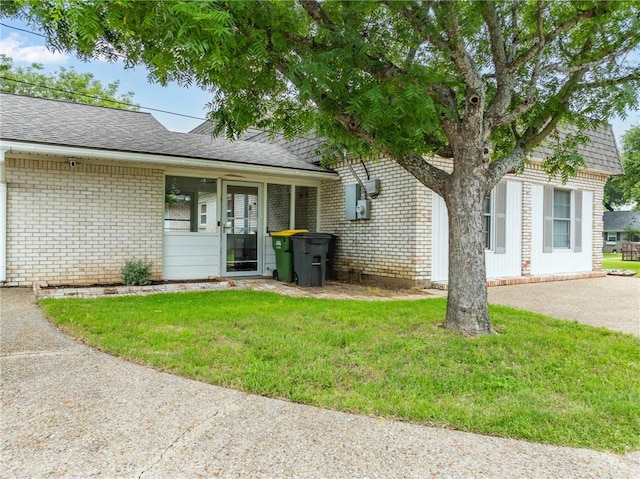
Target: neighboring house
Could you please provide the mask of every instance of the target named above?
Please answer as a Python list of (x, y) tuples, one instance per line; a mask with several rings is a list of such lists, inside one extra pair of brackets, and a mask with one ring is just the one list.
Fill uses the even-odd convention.
[[(120, 281), (120, 269), (127, 258), (146, 258), (154, 262), (154, 279), (200, 279), (210, 277), (271, 276), (276, 263), (268, 232), (296, 228), (332, 233), (338, 237), (333, 263), (342, 278), (357, 277), (421, 285), (447, 282), (447, 214), (444, 201), (392, 161), (338, 163), (332, 171), (320, 167), (316, 151), (321, 141), (311, 136), (288, 142), (256, 130), (247, 131), (237, 143), (209, 137), (210, 125), (205, 123), (190, 133), (169, 132), (149, 114), (12, 95), (0, 94), (0, 282), (6, 285), (107, 283)], [(607, 177), (623, 171), (610, 127), (593, 132), (591, 144), (583, 149), (587, 167), (565, 185), (550, 181), (535, 157), (521, 175), (507, 175), (485, 201), (485, 229), (487, 276), (496, 283), (587, 276), (600, 269), (602, 258), (602, 193)], [(440, 159), (441, 168), (451, 169), (451, 161)], [(366, 199), (359, 183), (372, 193)]]
[(603, 213), (603, 252), (609, 253), (614, 252), (620, 252), (623, 242), (628, 240), (625, 230), (630, 229), (640, 230), (640, 211), (607, 211)]

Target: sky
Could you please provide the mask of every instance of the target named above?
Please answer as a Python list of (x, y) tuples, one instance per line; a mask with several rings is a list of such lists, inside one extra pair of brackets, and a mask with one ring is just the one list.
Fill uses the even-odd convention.
[[(125, 69), (121, 63), (112, 63), (96, 60), (89, 62), (80, 61), (73, 55), (53, 52), (47, 49), (44, 37), (0, 25), (0, 54), (4, 54), (12, 58), (15, 66), (27, 66), (33, 63), (42, 63), (46, 70), (52, 72), (62, 66), (68, 68), (73, 66), (78, 73), (92, 73), (94, 77), (105, 85), (117, 80), (120, 82), (120, 92), (125, 93), (130, 91), (134, 93), (134, 103), (141, 105), (141, 110), (149, 112), (169, 130), (181, 132), (188, 132), (204, 121), (208, 109), (205, 105), (213, 99), (211, 94), (196, 87), (187, 88), (176, 84), (171, 84), (166, 87), (150, 82), (145, 68)], [(631, 127), (640, 125), (640, 111), (630, 111), (626, 119), (616, 118), (610, 120), (619, 146), (622, 135)], [(3, 24), (29, 31), (39, 33), (36, 28), (16, 19), (2, 19)], [(178, 116), (148, 110), (144, 107), (197, 117), (197, 119)]]
[[(84, 62), (69, 54), (55, 53), (47, 49), (43, 37), (10, 28), (0, 25), (0, 53), (12, 57), (15, 67), (26, 67), (33, 63), (41, 63), (47, 72), (53, 72), (60, 67), (73, 67), (77, 72), (93, 74), (104, 85), (119, 80), (119, 93), (134, 92), (133, 102), (143, 107), (172, 112), (199, 118), (188, 118), (141, 109), (150, 113), (167, 128), (173, 131), (188, 132), (203, 122), (207, 112), (206, 104), (211, 101), (213, 95), (196, 87), (188, 88), (173, 84), (164, 87), (150, 82), (147, 77), (148, 73), (145, 68), (125, 69), (122, 63), (112, 63), (96, 60), (89, 62)], [(14, 19), (2, 19), (2, 24), (39, 33), (34, 27)]]

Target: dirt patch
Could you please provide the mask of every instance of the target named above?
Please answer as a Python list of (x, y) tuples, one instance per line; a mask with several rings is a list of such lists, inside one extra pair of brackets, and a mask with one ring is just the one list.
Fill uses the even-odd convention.
[(301, 287), (294, 284), (281, 282), (265, 279), (257, 279), (255, 280), (238, 280), (235, 286), (239, 288), (248, 288), (256, 290), (273, 292), (296, 297), (312, 297), (332, 299), (350, 299), (373, 300), (419, 299), (446, 296), (446, 291), (430, 289), (408, 288), (382, 288), (373, 284), (359, 283), (345, 283), (334, 281), (325, 281), (324, 285), (319, 287)]

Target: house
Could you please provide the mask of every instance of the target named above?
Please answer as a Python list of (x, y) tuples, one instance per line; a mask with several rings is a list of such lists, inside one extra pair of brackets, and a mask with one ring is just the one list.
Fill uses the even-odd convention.
[(640, 230), (640, 211), (607, 211), (603, 213), (603, 252), (608, 253), (615, 253), (620, 252), (624, 241), (630, 241), (625, 230), (630, 229)]
[[(390, 160), (364, 163), (355, 159), (337, 164), (332, 171), (319, 166), (316, 150), (320, 140), (311, 136), (288, 142), (251, 129), (236, 143), (210, 137), (207, 123), (189, 133), (169, 132), (149, 114), (0, 93), (0, 282), (5, 285), (110, 283), (120, 281), (120, 268), (128, 258), (146, 258), (154, 262), (153, 278), (172, 280), (217, 277), (271, 276), (276, 263), (269, 232), (297, 228), (331, 233), (339, 237), (333, 259), (335, 268), (343, 278), (358, 277), (404, 284), (445, 284), (447, 279), (447, 213), (443, 200)], [(602, 192), (607, 177), (622, 170), (610, 127), (592, 132), (592, 143), (583, 149), (587, 167), (565, 185), (548, 178), (541, 165), (544, 151), (530, 161), (523, 174), (506, 176), (485, 201), (485, 231), (487, 275), (493, 283), (589, 276), (600, 269), (602, 257)], [(441, 168), (451, 168), (450, 160), (438, 159)]]

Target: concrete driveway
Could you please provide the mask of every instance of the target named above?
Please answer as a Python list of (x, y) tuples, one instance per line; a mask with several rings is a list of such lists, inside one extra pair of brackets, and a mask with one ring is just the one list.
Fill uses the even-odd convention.
[(557, 318), (571, 320), (590, 325), (604, 327), (629, 334), (640, 335), (640, 278), (633, 277), (605, 276), (607, 277), (506, 286), (488, 288), (488, 298), (490, 303), (505, 305), (520, 309), (536, 312)]
[(167, 374), (109, 356), (64, 336), (47, 321), (34, 303), (30, 290), (0, 289), (0, 405), (0, 478), (88, 478), (195, 478), (199, 477), (260, 478), (514, 478), (640, 478), (640, 452), (624, 456), (581, 449), (550, 446), (341, 413), (240, 393)]

